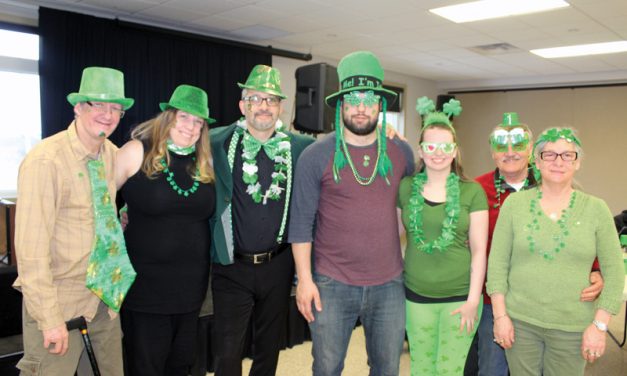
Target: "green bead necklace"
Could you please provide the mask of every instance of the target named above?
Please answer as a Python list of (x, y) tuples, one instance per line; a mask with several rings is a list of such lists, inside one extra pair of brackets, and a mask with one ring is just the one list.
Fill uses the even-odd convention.
[[(557, 222), (560, 228), (560, 234), (551, 236), (554, 244), (552, 249), (546, 250), (539, 250), (538, 254), (547, 260), (553, 260), (558, 253), (566, 247), (566, 238), (569, 234), (567, 223), (572, 211), (577, 194), (574, 189), (570, 196), (568, 207), (561, 211), (561, 215)], [(527, 237), (529, 244), (529, 250), (531, 253), (535, 253), (537, 249), (535, 239), (533, 234), (540, 230), (539, 218), (544, 214), (539, 204), (542, 197), (542, 191), (538, 187), (536, 197), (531, 199), (530, 204), (531, 223), (526, 225), (526, 230), (530, 233)]]
[[(163, 172), (166, 176), (166, 179), (173, 190), (179, 195), (186, 197), (196, 192), (199, 186), (199, 183), (197, 179), (199, 175), (199, 171), (196, 167), (195, 177), (194, 175), (192, 187), (188, 189), (183, 189), (179, 187), (174, 178), (174, 172), (170, 171), (166, 162), (165, 159), (161, 159), (160, 164), (164, 167)], [(195, 163), (196, 158), (192, 156), (192, 159)]]
[[(381, 155), (381, 143), (380, 139), (381, 135), (379, 131), (377, 131), (377, 156), (374, 167), (373, 166), (373, 171), (370, 177), (364, 177), (360, 175), (355, 166), (352, 160), (349, 150), (348, 146), (345, 141), (343, 136), (341, 139), (341, 145), (344, 151), (346, 158), (351, 169), (353, 175), (357, 183), (363, 186), (367, 186), (371, 184), (376, 177), (379, 163)], [(370, 163), (370, 158), (368, 155), (367, 161), (364, 157), (364, 166), (367, 167)], [(339, 176), (339, 172), (334, 164), (333, 171), (335, 176)]]

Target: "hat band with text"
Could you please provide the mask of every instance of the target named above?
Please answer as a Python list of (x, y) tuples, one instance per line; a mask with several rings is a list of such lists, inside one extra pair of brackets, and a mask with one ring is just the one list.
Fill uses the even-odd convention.
[(382, 82), (377, 78), (373, 76), (360, 75), (358, 76), (352, 76), (342, 81), (341, 86), (341, 90), (346, 90), (355, 87), (362, 89), (365, 87), (370, 87), (374, 89), (382, 88)]

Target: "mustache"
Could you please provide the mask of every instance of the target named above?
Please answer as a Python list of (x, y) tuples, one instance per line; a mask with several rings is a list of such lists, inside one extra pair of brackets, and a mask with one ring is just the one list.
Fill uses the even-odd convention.
[(522, 159), (522, 158), (520, 155), (514, 154), (513, 155), (505, 156), (500, 160), (503, 162), (518, 161)]
[(255, 116), (261, 115), (272, 116), (272, 112), (268, 111), (257, 111), (259, 112), (255, 112)]

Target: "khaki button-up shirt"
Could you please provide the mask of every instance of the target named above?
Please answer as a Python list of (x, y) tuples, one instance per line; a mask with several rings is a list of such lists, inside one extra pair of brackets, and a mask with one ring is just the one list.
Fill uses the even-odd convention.
[[(25, 305), (28, 312), (37, 322), (40, 330), (52, 329), (77, 316), (84, 316), (88, 321), (94, 318), (100, 299), (85, 287), (86, 271), (94, 237), (94, 220), (91, 189), (87, 166), (90, 155), (78, 138), (74, 122), (67, 129), (43, 140), (26, 156), (19, 169), (15, 241), (18, 270), (18, 277), (14, 286), (22, 291)], [(106, 177), (111, 198), (115, 201), (114, 161), (117, 147), (106, 139), (99, 154), (105, 165)], [(116, 313), (109, 311), (112, 318)]]

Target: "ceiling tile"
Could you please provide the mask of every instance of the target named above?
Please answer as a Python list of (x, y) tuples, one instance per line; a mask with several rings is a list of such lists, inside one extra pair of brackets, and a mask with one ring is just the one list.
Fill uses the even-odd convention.
[(224, 18), (231, 19), (252, 24), (269, 22), (282, 17), (282, 14), (267, 8), (255, 5), (247, 5), (214, 14), (217, 16)]
[(189, 23), (199, 27), (204, 27), (210, 31), (221, 31), (226, 32), (252, 25), (250, 23), (242, 22), (235, 20), (224, 18), (217, 16), (209, 16), (194, 20)]
[(146, 17), (153, 17), (160, 20), (165, 20), (176, 23), (177, 22), (183, 22), (196, 20), (201, 19), (209, 15), (202, 13), (184, 9), (177, 7), (172, 7), (165, 5), (159, 5), (147, 9), (137, 13), (139, 15)]
[(240, 2), (230, 1), (218, 1), (196, 0), (168, 0), (162, 5), (166, 5), (169, 7), (181, 8), (189, 11), (200, 12), (204, 14), (213, 15), (247, 5)]

